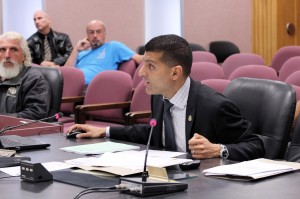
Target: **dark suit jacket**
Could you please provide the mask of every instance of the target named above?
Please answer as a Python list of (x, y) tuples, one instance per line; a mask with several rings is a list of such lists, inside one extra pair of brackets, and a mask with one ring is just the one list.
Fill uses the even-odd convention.
[[(189, 151), (188, 146), (188, 140), (193, 137), (193, 133), (198, 133), (204, 136), (212, 143), (220, 143), (225, 145), (229, 152), (229, 159), (236, 160), (245, 160), (259, 158), (264, 156), (264, 150), (263, 143), (259, 137), (252, 132), (250, 123), (242, 117), (236, 105), (221, 94), (198, 82), (191, 80), (190, 88), (186, 111), (186, 139), (187, 151)], [(140, 124), (126, 127), (110, 127), (110, 138), (124, 140), (139, 143), (146, 144), (147, 142), (150, 131), (150, 125), (144, 125)], [(160, 95), (153, 95), (151, 98), (151, 104), (152, 118), (157, 119), (157, 124), (153, 131), (151, 142), (152, 145), (158, 147), (163, 147), (162, 142), (162, 129), (163, 97)]]

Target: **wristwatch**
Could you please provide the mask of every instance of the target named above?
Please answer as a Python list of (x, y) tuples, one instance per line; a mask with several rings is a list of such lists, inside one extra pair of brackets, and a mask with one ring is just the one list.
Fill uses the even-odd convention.
[(227, 150), (226, 146), (225, 146), (221, 144), (220, 143), (221, 148), (220, 153), (220, 157), (224, 159), (227, 159), (229, 155), (228, 148)]

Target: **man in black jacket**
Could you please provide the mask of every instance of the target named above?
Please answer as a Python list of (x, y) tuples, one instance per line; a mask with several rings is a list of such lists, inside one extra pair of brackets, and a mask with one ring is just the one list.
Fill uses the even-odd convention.
[(37, 29), (37, 32), (30, 37), (27, 41), (31, 52), (32, 62), (39, 65), (52, 67), (53, 66), (63, 66), (67, 60), (73, 49), (72, 44), (70, 40), (68, 35), (64, 33), (57, 32), (51, 29), (50, 24), (50, 19), (47, 13), (41, 11), (37, 11), (34, 15), (34, 22)]
[(33, 67), (31, 67), (31, 61), (30, 52), (26, 40), (19, 33), (13, 32), (7, 32), (0, 36), (0, 114), (36, 120), (47, 117), (50, 105), (51, 97), (51, 91), (48, 83), (41, 72)]
[[(192, 64), (192, 53), (188, 43), (185, 39), (175, 35), (164, 35), (153, 38), (145, 45), (144, 64), (139, 72), (146, 86), (146, 92), (151, 95), (151, 106), (152, 118), (157, 119), (157, 124), (153, 129), (151, 144), (157, 147), (173, 150), (191, 152), (194, 158), (198, 159), (218, 157), (241, 161), (264, 157), (264, 148), (262, 140), (252, 131), (250, 122), (243, 118), (235, 104), (226, 98), (221, 94), (200, 83), (193, 80), (189, 77)], [(68, 132), (78, 128), (86, 132), (75, 136), (79, 138), (91, 137), (90, 138), (104, 137), (146, 144), (149, 136), (150, 129), (150, 125), (137, 125), (121, 127), (97, 128), (87, 125), (77, 124), (68, 129)], [(163, 109), (171, 101), (170, 113)], [(167, 116), (171, 113), (171, 121)]]

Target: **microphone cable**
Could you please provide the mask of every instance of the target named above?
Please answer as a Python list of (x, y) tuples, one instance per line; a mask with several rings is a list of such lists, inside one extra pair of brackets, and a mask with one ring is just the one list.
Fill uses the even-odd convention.
[(78, 199), (84, 195), (92, 193), (101, 192), (120, 192), (120, 191), (124, 192), (128, 191), (129, 192), (130, 190), (126, 188), (122, 185), (113, 185), (115, 186), (107, 187), (93, 187), (87, 188), (84, 190), (78, 193), (74, 198), (74, 199)]

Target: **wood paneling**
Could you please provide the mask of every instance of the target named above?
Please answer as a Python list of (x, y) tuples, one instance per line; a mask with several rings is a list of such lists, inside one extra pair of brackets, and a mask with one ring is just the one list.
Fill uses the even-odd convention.
[[(266, 63), (270, 64), (273, 56), (278, 49), (284, 46), (291, 45), (299, 45), (299, 34), (297, 34), (298, 26), (299, 26), (298, 22), (300, 17), (299, 12), (300, 0), (252, 0), (252, 44), (253, 52), (259, 54), (264, 58)], [(288, 23), (294, 24), (296, 28), (296, 32), (292, 35), (287, 33), (286, 28)]]

